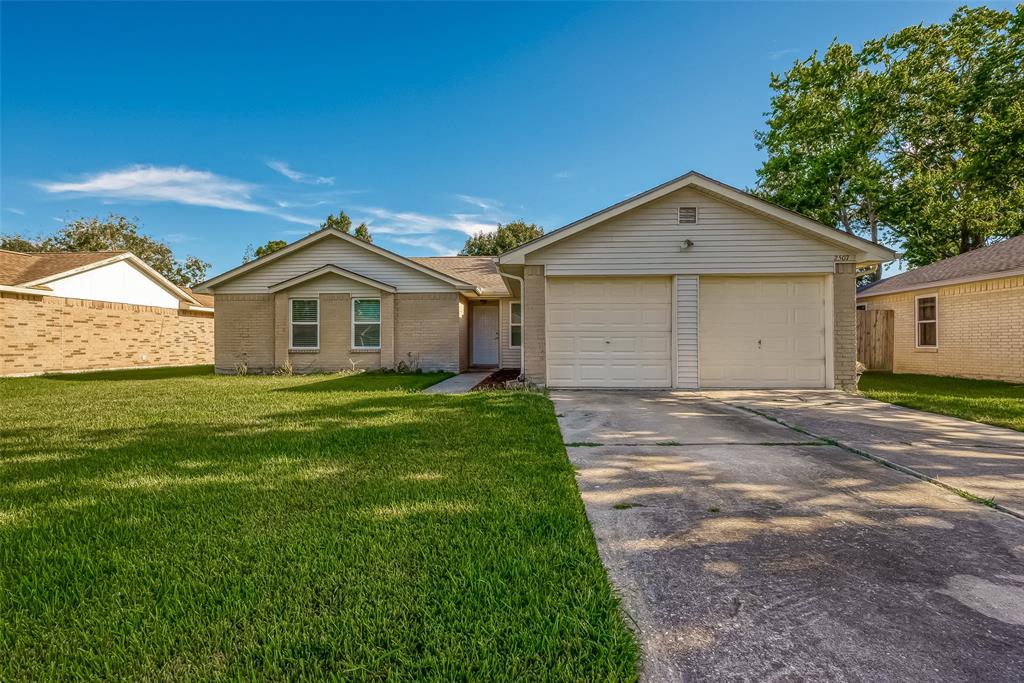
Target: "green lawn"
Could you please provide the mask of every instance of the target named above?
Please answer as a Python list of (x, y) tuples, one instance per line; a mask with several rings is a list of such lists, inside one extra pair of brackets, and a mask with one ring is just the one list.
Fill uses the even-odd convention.
[(169, 680), (256, 679), (433, 680), (634, 680), (639, 650), (624, 622), (597, 554), (549, 401), (538, 394), (482, 392), (459, 396), (430, 396), (414, 392), (444, 375), (395, 376), (217, 377), (207, 367), (0, 380), (0, 681), (59, 679)]
[(948, 415), (973, 421), (1024, 431), (1024, 385), (999, 382), (908, 374), (893, 374), (878, 372), (864, 373), (858, 388), (870, 398), (935, 413)]

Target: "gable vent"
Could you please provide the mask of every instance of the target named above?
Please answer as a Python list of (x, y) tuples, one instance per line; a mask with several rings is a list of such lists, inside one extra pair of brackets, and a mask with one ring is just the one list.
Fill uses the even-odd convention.
[(678, 207), (678, 224), (695, 224), (697, 221), (697, 207)]

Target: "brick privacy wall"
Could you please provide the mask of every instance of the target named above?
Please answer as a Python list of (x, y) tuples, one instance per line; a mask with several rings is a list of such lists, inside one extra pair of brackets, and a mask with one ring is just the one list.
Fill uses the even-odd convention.
[(55, 297), (1, 293), (0, 298), (3, 325), (0, 329), (0, 375), (11, 375), (50, 372), (197, 364), (210, 364), (213, 360), (214, 316), (209, 313), (137, 305)]
[(834, 378), (835, 388), (847, 391), (855, 391), (857, 383), (856, 366), (856, 266), (852, 263), (836, 263), (833, 279), (833, 310)]
[(217, 294), (216, 299), (215, 314), (215, 371), (222, 374), (234, 374), (239, 363), (245, 362), (250, 372), (259, 373), (271, 372), (275, 366), (274, 324), (275, 316), (275, 302), (273, 294)]
[[(1019, 382), (1024, 382), (1024, 276), (1011, 277), (890, 294), (862, 301), (868, 309), (894, 310), (894, 372), (923, 374)], [(917, 296), (937, 294), (938, 303), (938, 350), (916, 349), (915, 302)]]
[(524, 374), (529, 381), (543, 385), (546, 381), (546, 346), (545, 313), (546, 304), (545, 273), (543, 265), (529, 265), (524, 267), (524, 280), (525, 286), (523, 310), (523, 332)]
[(455, 292), (447, 293), (400, 293), (395, 294), (395, 362), (418, 362), (419, 367), (426, 371), (435, 370), (458, 372), (462, 361), (460, 346), (462, 339), (462, 322), (460, 318), (459, 294)]

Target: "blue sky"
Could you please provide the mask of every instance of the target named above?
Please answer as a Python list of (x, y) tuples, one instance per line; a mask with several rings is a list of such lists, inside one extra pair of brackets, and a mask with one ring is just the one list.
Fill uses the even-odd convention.
[(912, 23), (944, 21), (956, 4), (444, 4), (27, 4), (3, 2), (0, 10), (0, 231), (36, 234), (52, 231), (66, 218), (115, 212), (139, 218), (146, 232), (170, 243), (179, 255), (194, 254), (212, 262), (211, 275), (239, 264), (245, 244), (298, 239), (339, 208), (368, 223), (377, 243), (407, 255), (455, 254), (468, 233), (519, 217), (552, 229), (693, 168), (741, 188), (752, 185), (762, 158), (752, 139), (769, 105), (769, 74), (827, 45), (834, 36), (856, 44)]

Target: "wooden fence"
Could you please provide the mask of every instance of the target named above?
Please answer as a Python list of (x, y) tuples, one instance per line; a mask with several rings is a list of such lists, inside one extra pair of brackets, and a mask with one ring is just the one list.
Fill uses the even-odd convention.
[(857, 310), (857, 360), (862, 363), (870, 370), (883, 370), (892, 371), (893, 367), (894, 329), (894, 310)]

